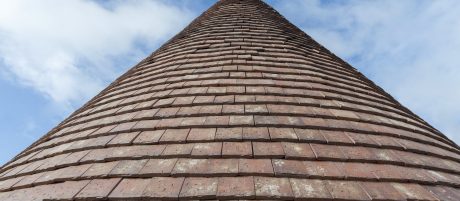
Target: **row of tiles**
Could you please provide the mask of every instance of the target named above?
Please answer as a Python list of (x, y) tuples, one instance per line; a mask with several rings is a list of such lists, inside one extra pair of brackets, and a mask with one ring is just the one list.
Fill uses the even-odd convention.
[[(161, 118), (165, 118), (189, 116), (200, 116), (207, 115), (211, 116), (232, 115), (279, 115), (302, 116), (330, 119), (335, 119), (348, 120), (356, 122), (367, 122), (375, 124), (380, 124), (404, 129), (417, 130), (420, 132), (431, 133), (430, 129), (419, 123), (411, 122), (405, 122), (406, 118), (387, 112), (383, 113), (372, 111), (363, 111), (359, 109), (353, 109), (343, 108), (340, 102), (329, 101), (329, 106), (322, 107), (318, 101), (319, 105), (312, 106), (305, 103), (301, 105), (299, 103), (294, 104), (279, 101), (287, 97), (267, 96), (247, 96), (243, 95), (239, 96), (228, 95), (226, 96), (192, 96), (163, 99), (152, 99), (146, 102), (135, 102), (132, 104), (121, 106), (115, 106), (104, 111), (96, 113), (76, 119), (66, 126), (76, 125), (105, 118), (114, 118), (114, 115), (130, 115), (140, 111), (148, 112), (151, 115), (145, 117), (157, 119)], [(257, 101), (257, 98), (264, 98), (264, 101)], [(130, 120), (139, 118), (133, 115)], [(253, 104), (233, 104), (236, 103), (249, 103)], [(145, 108), (151, 108), (146, 111)], [(267, 102), (271, 104), (263, 104)]]
[(311, 161), (276, 159), (205, 159), (175, 158), (166, 158), (164, 159), (152, 159), (126, 160), (78, 165), (11, 178), (0, 182), (0, 190), (8, 190), (43, 184), (49, 184), (55, 182), (86, 178), (134, 177), (169, 176), (176, 177), (187, 176), (191, 177), (234, 176), (269, 176), (299, 178), (313, 178), (322, 179), (372, 181), (403, 182), (460, 187), (460, 175), (430, 170), (392, 165), (349, 162)]
[[(142, 82), (141, 86), (134, 83), (130, 83), (131, 87), (129, 89), (130, 91), (138, 89), (152, 86), (188, 82), (188, 86), (200, 87), (204, 86), (207, 82), (218, 82), (220, 86), (238, 84), (243, 85), (248, 82), (244, 80), (262, 79), (260, 80), (270, 80), (271, 83), (264, 81), (257, 85), (268, 86), (290, 87), (279, 82), (303, 82), (301, 87), (297, 86), (295, 87), (305, 89), (305, 86), (312, 86), (308, 90), (323, 91), (327, 91), (336, 92), (340, 94), (359, 96), (370, 100), (375, 100), (390, 105), (392, 104), (384, 98), (375, 95), (366, 90), (361, 89), (354, 87), (349, 87), (345, 84), (338, 83), (331, 87), (329, 83), (325, 83), (319, 79), (309, 79), (312, 80), (319, 80), (317, 81), (306, 81), (299, 79), (305, 76), (293, 75), (283, 75), (272, 73), (248, 72), (228, 72), (198, 73), (191, 73), (183, 72), (187, 74), (173, 77), (158, 79), (154, 79), (151, 81)], [(220, 90), (215, 92), (218, 95), (225, 94), (225, 91)], [(109, 97), (120, 93), (114, 93), (105, 97)], [(267, 91), (263, 91), (258, 93), (264, 94)], [(129, 90), (124, 90), (123, 93), (127, 92)], [(329, 81), (332, 82), (337, 83), (337, 81)], [(223, 68), (222, 66), (217, 68)], [(151, 85), (153, 81), (154, 85)], [(153, 92), (151, 89), (149, 92)], [(304, 89), (302, 92), (306, 92)]]
[[(414, 118), (411, 115), (404, 111), (377, 100), (369, 100), (364, 97), (355, 95), (348, 93), (340, 93), (333, 92), (329, 89), (319, 90), (305, 89), (302, 87), (293, 87), (295, 83), (289, 81), (282, 86), (256, 83), (252, 84), (247, 88), (240, 84), (247, 79), (207, 79), (209, 80), (197, 81), (193, 81), (181, 82), (173, 84), (159, 85), (150, 85), (145, 88), (139, 88), (137, 87), (130, 91), (127, 91), (111, 97), (106, 97), (101, 105), (109, 104), (116, 104), (112, 102), (118, 102), (123, 99), (136, 99), (138, 102), (150, 97), (159, 98), (164, 98), (188, 96), (224, 96), (228, 95), (243, 96), (262, 96), (266, 95), (273, 96), (280, 96), (287, 97), (291, 99), (312, 98), (321, 101), (333, 100), (346, 102), (370, 107), (381, 110), (390, 111), (412, 118)], [(91, 109), (98, 106), (100, 107), (100, 105), (92, 106)], [(219, 85), (222, 87), (215, 87)]]
[[(260, 78), (262, 77), (279, 80), (292, 80), (317, 83), (348, 90), (360, 92), (362, 93), (366, 91), (374, 96), (384, 98), (381, 94), (377, 93), (370, 87), (362, 83), (355, 81), (351, 81), (345, 77), (339, 76), (329, 73), (320, 73), (312, 69), (305, 68), (297, 69), (299, 68), (266, 66), (250, 65), (231, 65), (233, 60), (232, 59), (243, 57), (244, 55), (226, 55), (224, 56), (211, 57), (204, 59), (204, 58), (194, 63), (185, 63), (179, 66), (179, 64), (175, 64), (168, 68), (164, 67), (141, 74), (134, 73), (125, 79), (114, 88), (112, 90), (126, 87), (137, 84), (145, 83), (154, 80), (162, 79), (175, 80), (178, 76), (182, 77), (186, 80), (208, 78), (210, 74), (217, 73), (215, 78)], [(214, 59), (219, 60), (222, 65), (202, 67), (201, 63), (211, 61)], [(244, 57), (248, 58), (253, 63), (259, 59), (263, 58), (260, 56), (255, 56), (247, 54)], [(189, 78), (187, 75), (194, 75)], [(226, 77), (224, 73), (228, 74)], [(190, 58), (186, 61), (189, 62)], [(210, 65), (208, 63), (203, 64)]]
[[(302, 95), (303, 90), (268, 87), (243, 87), (211, 87), (187, 88), (151, 93), (144, 93), (114, 100), (107, 103), (89, 108), (83, 113), (74, 116), (70, 119), (74, 122), (85, 121), (103, 117), (104, 115), (115, 114), (154, 107), (155, 108), (171, 106), (201, 106), (220, 104), (273, 104), (286, 107), (306, 107), (303, 109), (316, 108), (319, 110), (332, 109), (348, 111), (359, 111), (365, 115), (375, 115), (378, 117), (371, 117), (365, 118), (365, 120), (384, 121), (384, 119), (386, 124), (390, 119), (397, 122), (389, 122), (400, 126), (411, 127), (415, 126), (432, 131), (433, 129), (417, 119), (411, 118), (404, 114), (393, 109), (389, 109), (385, 107), (375, 107), (371, 105), (352, 102), (344, 100), (326, 99), (324, 93), (309, 93), (308, 98)], [(295, 110), (286, 110), (284, 113), (290, 113), (290, 111), (295, 114)], [(270, 91), (269, 95), (265, 95), (264, 91)], [(221, 95), (216, 95), (218, 91), (222, 91)], [(238, 110), (234, 113), (244, 113)], [(312, 98), (311, 96), (322, 97), (320, 98)]]
[[(308, 60), (319, 58), (312, 55), (298, 55), (305, 53), (296, 51), (287, 52), (272, 48), (263, 48), (263, 51), (256, 46), (231, 46), (236, 42), (226, 42), (219, 44), (214, 45), (220, 47), (214, 47), (211, 44), (207, 49), (196, 50), (192, 52), (181, 52), (176, 55), (171, 55), (162, 61), (161, 58), (156, 58), (155, 62), (141, 65), (127, 77), (119, 82), (120, 84), (132, 81), (136, 78), (143, 78), (147, 75), (158, 76), (153, 74), (154, 72), (174, 75), (176, 70), (187, 70), (200, 69), (204, 72), (209, 72), (219, 67), (224, 67), (230, 64), (227, 60), (231, 59), (242, 58), (246, 58), (257, 61), (265, 61), (269, 60), (278, 61), (284, 61), (288, 58), (302, 59), (302, 62), (286, 63), (273, 63), (272, 65), (264, 66), (259, 70), (267, 70), (274, 73), (286, 73), (294, 75), (298, 74), (312, 75), (316, 77), (335, 79), (345, 83), (371, 89), (366, 83), (350, 75), (354, 75), (330, 67), (326, 62), (320, 61), (315, 63)], [(236, 70), (238, 68), (221, 68), (219, 69)], [(219, 61), (217, 67), (210, 62)], [(223, 40), (231, 40), (222, 36)], [(248, 71), (246, 67), (243, 71)], [(248, 40), (242, 38), (239, 40)]]
[[(248, 97), (272, 97), (270, 100), (275, 102), (299, 104), (312, 102), (317, 104), (323, 102), (334, 101), (352, 105), (352, 108), (359, 108), (364, 107), (369, 108), (370, 111), (377, 111), (380, 113), (390, 113), (388, 111), (408, 117), (413, 118), (402, 112), (386, 105), (364, 100), (357, 101), (344, 97), (344, 100), (341, 100), (336, 97), (343, 97), (340, 95), (311, 90), (293, 88), (262, 86), (202, 86), (200, 80), (196, 86), (183, 86), (178, 89), (163, 89), (152, 93), (150, 89), (138, 90), (132, 93), (128, 93), (121, 96), (116, 96), (101, 103), (91, 106), (90, 111), (78, 115), (86, 115), (100, 111), (102, 109), (107, 109), (111, 107), (149, 101), (153, 98), (160, 99), (179, 97), (200, 96), (212, 96), (216, 97), (229, 96), (235, 96), (233, 102), (238, 103), (238, 99), (245, 96)], [(284, 101), (278, 101), (279, 97), (285, 97), (291, 99)], [(159, 85), (154, 87), (160, 89), (167, 85)], [(299, 102), (304, 99), (313, 100), (305, 103), (305, 101)], [(259, 101), (253, 100), (251, 102), (257, 102)], [(267, 101), (261, 101), (261, 103), (265, 103)], [(234, 80), (236, 84), (238, 80)], [(245, 100), (241, 99), (240, 102)], [(196, 83), (190, 83), (191, 85)]]
[[(203, 141), (232, 141), (245, 140), (268, 141), (295, 141), (321, 143), (352, 145), (361, 145), (409, 150), (415, 152), (422, 152), (427, 154), (450, 158), (454, 160), (458, 159), (458, 154), (435, 146), (431, 146), (426, 143), (421, 136), (419, 142), (414, 141), (417, 134), (400, 132), (397, 129), (390, 133), (397, 133), (400, 135), (382, 135), (383, 132), (369, 134), (370, 132), (359, 133), (352, 131), (348, 132), (329, 130), (303, 129), (296, 128), (256, 127), (208, 128), (176, 129), (166, 129), (168, 132), (164, 130), (148, 131), (162, 122), (159, 120), (146, 120), (137, 122), (129, 122), (121, 124), (116, 124), (87, 130), (52, 139), (37, 146), (36, 149), (31, 149), (29, 155), (35, 152), (54, 146), (52, 149), (46, 149), (41, 153), (41, 157), (59, 152), (69, 148), (71, 143), (75, 142), (76, 146), (90, 141), (94, 144), (107, 143), (118, 133), (114, 140), (113, 145), (120, 144), (130, 144), (136, 136), (130, 131), (143, 130), (147, 130), (133, 142), (140, 143), (175, 143)], [(193, 117), (188, 119), (207, 122), (227, 122), (226, 126), (232, 117), (226, 116), (213, 116), (202, 119), (202, 118), (197, 119)], [(111, 135), (113, 137), (106, 137), (99, 140), (93, 138), (100, 136), (106, 136)], [(234, 120), (241, 116), (233, 116)], [(83, 148), (84, 146), (74, 148), (77, 149)], [(132, 133), (128, 135), (123, 135), (127, 133)], [(434, 145), (437, 143), (428, 143)], [(54, 149), (58, 151), (51, 151)], [(403, 139), (407, 138), (412, 140)]]
[[(78, 125), (71, 129), (83, 130), (79, 132), (70, 132), (70, 130), (54, 133), (53, 137), (48, 137), (48, 141), (45, 145), (53, 144), (53, 142), (73, 139), (77, 136), (81, 137), (109, 133), (137, 131), (159, 129), (177, 128), (218, 127), (247, 127), (258, 126), (255, 128), (265, 127), (312, 128), (363, 133), (367, 133), (381, 135), (387, 135), (410, 140), (415, 142), (432, 145), (433, 150), (438, 149), (433, 153), (442, 153), (442, 155), (453, 156), (459, 152), (457, 148), (443, 141), (437, 141), (443, 138), (425, 133), (417, 133), (404, 130), (376, 124), (357, 121), (343, 120), (332, 117), (327, 119), (315, 117), (295, 116), (281, 116), (244, 115), (210, 116), (211, 109), (220, 109), (219, 105), (215, 106), (203, 107), (208, 109), (207, 113), (201, 114), (191, 115), (191, 113), (200, 113), (202, 106), (174, 108), (166, 108), (161, 111), (153, 110), (146, 110), (123, 114), (116, 116), (110, 116)], [(234, 112), (243, 107), (239, 107), (239, 105), (229, 105), (226, 111), (230, 112)], [(160, 114), (165, 116), (157, 119), (152, 119), (153, 114)], [(168, 116), (168, 113), (182, 113), (182, 115)], [(338, 114), (346, 114), (347, 111), (340, 111), (336, 110)], [(60, 136), (68, 136), (63, 138), (57, 138)], [(323, 109), (315, 111), (326, 111)], [(301, 139), (301, 137), (297, 137), (294, 139)], [(259, 104), (254, 107), (260, 107)], [(141, 120), (143, 119), (150, 119), (152, 120)], [(125, 123), (117, 123), (121, 121)]]
[[(158, 88), (161, 87), (168, 89), (180, 89), (185, 87), (201, 87), (224, 86), (258, 86), (267, 87), (288, 88), (298, 91), (294, 94), (286, 93), (288, 92), (279, 95), (308, 95), (308, 92), (314, 93), (329, 92), (332, 97), (343, 96), (348, 99), (357, 98), (375, 104), (373, 105), (383, 104), (392, 107), (398, 107), (398, 105), (386, 99), (370, 94), (367, 92), (357, 93), (363, 90), (353, 90), (330, 86), (327, 84), (312, 82), (307, 82), (299, 80), (290, 80), (280, 79), (276, 77), (252, 78), (248, 78), (236, 77), (241, 73), (232, 73), (224, 72), (220, 73), (213, 73), (198, 75), (190, 75), (173, 77), (169, 78), (157, 79), (139, 84), (135, 84), (107, 94), (98, 99), (108, 99), (111, 97), (129, 97), (126, 95), (134, 91), (149, 88), (149, 92), (156, 92), (163, 89)], [(215, 95), (221, 95), (226, 93), (221, 93), (219, 94), (212, 94)], [(265, 91), (259, 94), (264, 95)]]
[[(80, 150), (116, 146), (124, 146), (134, 144), (159, 144), (224, 141), (238, 141), (245, 140), (270, 142), (271, 141), (289, 141), (294, 142), (298, 141), (306, 143), (324, 143), (324, 145), (335, 151), (340, 149), (336, 145), (345, 145), (360, 150), (364, 147), (352, 147), (359, 146), (375, 147), (371, 149), (379, 149), (383, 148), (397, 150), (406, 150), (408, 155), (420, 152), (424, 149), (423, 153), (456, 161), (458, 157), (456, 154), (431, 146), (422, 143), (380, 135), (371, 135), (348, 132), (331, 131), (310, 129), (305, 129), (253, 127), (219, 128), (172, 129), (137, 132), (125, 132), (131, 130), (113, 125), (88, 132), (78, 133), (75, 135), (68, 135), (62, 143), (48, 145), (52, 148), (38, 150), (30, 153), (5, 167), (13, 167), (26, 162), (49, 157), (57, 154), (73, 152)], [(152, 124), (157, 122), (142, 122), (145, 124), (149, 123)], [(127, 126), (136, 127), (132, 124)], [(431, 164), (422, 162), (420, 164)], [(79, 140), (70, 140), (72, 139), (81, 139)]]
[[(118, 130), (116, 125), (112, 125), (107, 127), (69, 135), (59, 138), (55, 138), (37, 146), (38, 150), (53, 147), (67, 143), (75, 142), (72, 146), (67, 145), (67, 151), (72, 150), (79, 150), (86, 146), (97, 145), (110, 146), (138, 144), (177, 143), (183, 143), (223, 141), (240, 141), (244, 140), (261, 141), (283, 141), (330, 144), (331, 145), (346, 145), (350, 146), (355, 145), (365, 146), (379, 148), (383, 147), (420, 153), (419, 152), (451, 159), (458, 160), (458, 154), (436, 147), (410, 140), (381, 135), (374, 135), (350, 132), (327, 130), (305, 129), (282, 128), (270, 127), (247, 127), (225, 128), (196, 128), (177, 130), (174, 129), (149, 131), (126, 132)], [(104, 137), (102, 140), (94, 139), (99, 136), (111, 136), (112, 137)], [(42, 154), (33, 158), (38, 158), (46, 156), (43, 152)], [(57, 152), (51, 151), (47, 153), (51, 155)], [(59, 147), (55, 149), (61, 150)], [(133, 128), (137, 127), (134, 124)], [(100, 144), (105, 142), (107, 144)]]
[(70, 181), (48, 185), (44, 185), (7, 192), (0, 193), (1, 200), (9, 201), (18, 200), (26, 201), (33, 200), (86, 200), (105, 199), (115, 200), (146, 199), (171, 200), (186, 199), (217, 199), (221, 200), (236, 199), (268, 199), (297, 200), (378, 200), (414, 200), (437, 201), (457, 201), (460, 197), (460, 189), (442, 186), (427, 186), (410, 183), (366, 182), (344, 181), (286, 178), (260, 177), (242, 176), (244, 177), (180, 177), (126, 178), (96, 179), (90, 180)]
[(400, 166), (420, 167), (431, 170), (439, 170), (445, 172), (458, 172), (460, 165), (459, 163), (447, 160), (403, 151), (378, 148), (374, 148), (354, 146), (344, 146), (317, 144), (278, 142), (222, 142), (177, 144), (161, 145), (132, 145), (117, 147), (101, 148), (105, 146), (96, 144), (91, 141), (87, 141), (81, 144), (89, 144), (81, 151), (75, 150), (43, 159), (39, 160), (39, 156), (27, 163), (12, 167), (1, 174), (2, 178), (8, 178), (51, 170), (57, 167), (65, 167), (80, 163), (86, 163), (116, 160), (139, 158), (173, 158), (177, 157), (200, 158), (254, 158), (258, 159), (267, 158), (281, 158), (307, 160), (352, 161), (370, 163), (393, 164)]

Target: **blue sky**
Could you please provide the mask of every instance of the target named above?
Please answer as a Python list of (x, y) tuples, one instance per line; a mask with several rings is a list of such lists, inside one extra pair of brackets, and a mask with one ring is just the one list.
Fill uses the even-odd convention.
[[(193, 19), (216, 1), (210, 0), (188, 0), (170, 1), (164, 0), (142, 1), (102, 1), (74, 0), (12, 1), (0, 0), (0, 165), (6, 162), (56, 125), (121, 74), (139, 61), (183, 28)], [(460, 1), (452, 0), (363, 1), (317, 0), (266, 0), (292, 22), (333, 52), (357, 68), (402, 103), (459, 144), (460, 138), (460, 67)]]

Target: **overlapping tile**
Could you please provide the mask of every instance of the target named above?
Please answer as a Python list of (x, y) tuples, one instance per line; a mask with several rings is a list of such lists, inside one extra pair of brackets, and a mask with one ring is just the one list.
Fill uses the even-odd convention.
[(42, 138), (0, 169), (0, 200), (67, 199), (87, 200), (108, 198), (114, 200), (139, 199), (167, 200), (186, 199), (210, 199), (381, 200), (460, 200), (460, 151), (458, 146), (403, 106), (349, 65), (338, 58), (286, 20), (270, 7), (258, 0), (221, 0), (175, 37), (116, 81)]

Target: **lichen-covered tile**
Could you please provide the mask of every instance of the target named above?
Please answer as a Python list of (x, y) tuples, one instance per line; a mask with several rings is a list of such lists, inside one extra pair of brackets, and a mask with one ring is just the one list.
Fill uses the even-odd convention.
[(185, 157), (190, 156), (190, 155), (195, 144), (191, 143), (192, 144), (172, 144), (166, 145), (166, 147), (162, 153), (161, 154), (162, 156), (173, 157)]
[(147, 159), (143, 159), (145, 160), (124, 160), (119, 162), (112, 170), (109, 174), (113, 176), (133, 176), (137, 175), (139, 171), (143, 168), (147, 161)]
[(242, 140), (243, 132), (243, 128), (239, 127), (234, 127), (236, 128), (217, 128), (215, 139), (217, 140), (236, 141), (240, 141)]
[(124, 178), (116, 187), (110, 194), (108, 197), (109, 199), (118, 200), (135, 199), (141, 197), (143, 193), (145, 188), (150, 184), (151, 179)]
[(261, 141), (266, 141), (270, 139), (268, 128), (264, 127), (244, 127), (243, 130), (242, 136), (244, 140)]
[(166, 130), (156, 130), (152, 131), (144, 131), (139, 134), (133, 142), (135, 144), (154, 144), (158, 143), (158, 142), (165, 131)]
[(367, 193), (372, 199), (373, 200), (403, 200), (406, 198), (397, 191), (391, 184), (392, 183), (384, 182), (360, 182), (360, 184)]
[(250, 126), (254, 125), (254, 123), (253, 116), (248, 116), (248, 115), (246, 116), (230, 116), (229, 125), (236, 126), (234, 125), (241, 126)]
[(79, 200), (102, 199), (107, 197), (110, 193), (120, 181), (122, 179), (118, 178), (112, 178), (110, 179), (95, 179), (90, 181), (74, 198), (78, 200)]
[(160, 140), (160, 142), (165, 143), (170, 142), (174, 142), (178, 143), (181, 142), (185, 142), (188, 135), (190, 129), (167, 129), (163, 135)]
[(269, 129), (270, 137), (272, 141), (297, 141), (298, 139), (296, 133), (295, 133), (293, 128), (276, 128), (270, 127)]
[(306, 143), (298, 143), (282, 142), (283, 148), (284, 151), (287, 159), (314, 159), (315, 157), (315, 155), (312, 149), (311, 148), (310, 144)]
[(238, 172), (239, 175), (243, 175), (264, 176), (270, 176), (274, 175), (274, 173), (271, 160), (269, 159), (239, 159)]
[(428, 190), (431, 193), (437, 198), (440, 200), (447, 201), (458, 201), (458, 200), (460, 197), (460, 190), (459, 190), (455, 188), (443, 186), (424, 186), (424, 188)]
[(282, 178), (262, 177), (255, 177), (254, 180), (255, 184), (256, 198), (259, 199), (292, 199), (294, 198), (290, 183), (288, 178)]
[(213, 141), (215, 137), (216, 129), (217, 128), (192, 128), (189, 133), (187, 137), (187, 142), (196, 142), (209, 141)]
[(279, 142), (253, 142), (253, 147), (254, 157), (265, 158), (283, 158), (285, 157), (285, 153), (283, 149), (282, 144)]
[(178, 159), (173, 158), (175, 159), (149, 159), (142, 169), (139, 171), (139, 175), (146, 176), (146, 177), (151, 176), (169, 176)]
[(174, 178), (168, 177), (155, 177), (150, 180), (150, 181), (145, 189), (142, 194), (142, 197), (148, 199), (174, 200), (178, 199), (181, 188), (185, 178), (181, 177)]
[(181, 199), (212, 199), (216, 198), (218, 182), (218, 178), (213, 178), (193, 177), (189, 177), (191, 178), (186, 178), (182, 187), (179, 197)]
[(331, 194), (334, 199), (349, 200), (371, 200), (371, 199), (364, 189), (356, 182), (354, 181), (326, 181), (327, 187)]
[(140, 132), (131, 132), (129, 133), (122, 133), (118, 134), (107, 143), (108, 146), (117, 146), (126, 145), (130, 145), (132, 142), (137, 136)]
[(230, 175), (236, 175), (238, 172), (238, 159), (179, 159), (176, 164), (172, 172), (172, 175), (181, 176), (187, 176), (191, 175), (200, 176), (207, 176)]
[(222, 152), (222, 156), (225, 157), (252, 157), (252, 146), (251, 142), (223, 142)]
[(289, 178), (290, 182), (294, 196), (295, 201), (296, 200), (332, 200), (332, 196), (331, 195), (327, 189), (325, 184), (324, 181), (320, 180), (307, 179), (303, 179)]
[(220, 157), (222, 152), (222, 142), (210, 142), (206, 143), (195, 143), (192, 150), (191, 155), (191, 156), (195, 157), (210, 158)]
[(119, 162), (120, 161), (111, 161), (113, 162), (94, 163), (90, 166), (82, 176), (83, 178), (96, 177), (104, 177), (108, 175), (111, 171)]
[(438, 200), (433, 194), (418, 184), (410, 183), (392, 183), (391, 185), (401, 194), (408, 200), (419, 200), (436, 201)]
[(322, 160), (344, 160), (348, 159), (346, 157), (338, 146), (334, 145), (315, 144), (311, 144), (311, 146), (315, 154), (317, 159)]
[(320, 131), (323, 136), (324, 136), (327, 141), (328, 144), (353, 144), (353, 142), (349, 136), (344, 133), (346, 132), (340, 131), (321, 130)]
[(254, 179), (253, 177), (221, 177), (218, 179), (217, 198), (218, 199), (251, 199), (255, 198)]

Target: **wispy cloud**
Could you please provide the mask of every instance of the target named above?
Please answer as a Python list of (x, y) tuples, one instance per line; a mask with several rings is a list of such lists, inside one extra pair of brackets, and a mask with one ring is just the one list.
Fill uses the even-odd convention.
[(55, 0), (29, 1), (0, 1), (0, 72), (10, 80), (32, 88), (49, 98), (60, 106), (71, 109), (94, 95), (115, 77), (126, 69), (126, 64), (134, 62), (125, 60), (134, 59), (138, 60), (145, 55), (143, 48), (151, 48), (180, 30), (189, 21), (193, 18), (191, 11), (171, 5), (165, 1), (116, 1), (99, 4), (93, 1), (80, 1), (76, 0), (62, 1)]
[(460, 2), (452, 0), (428, 1), (323, 1), (314, 0), (306, 1), (294, 0), (288, 3), (281, 1), (274, 1), (274, 6), (311, 36), (359, 69), (385, 89), (397, 99), (447, 135), (460, 143), (460, 86), (460, 11)]

